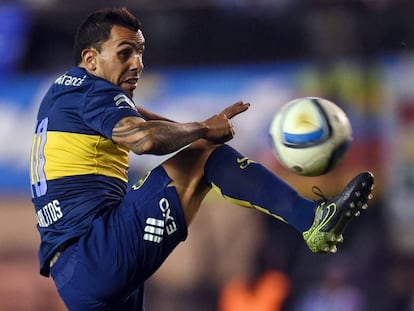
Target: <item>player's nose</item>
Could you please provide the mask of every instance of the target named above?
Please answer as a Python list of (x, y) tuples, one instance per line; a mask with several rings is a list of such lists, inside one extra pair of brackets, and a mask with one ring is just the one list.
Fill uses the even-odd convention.
[(142, 58), (142, 54), (137, 54), (132, 57), (132, 70), (138, 70), (140, 73), (144, 68), (143, 60)]

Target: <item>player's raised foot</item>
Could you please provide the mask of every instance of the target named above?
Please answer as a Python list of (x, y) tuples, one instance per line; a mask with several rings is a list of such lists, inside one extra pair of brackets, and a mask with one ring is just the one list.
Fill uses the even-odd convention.
[(347, 185), (342, 192), (329, 199), (325, 198), (319, 190), (319, 194), (323, 199), (316, 208), (314, 221), (309, 230), (303, 232), (303, 237), (311, 251), (315, 253), (335, 253), (337, 249), (335, 244), (343, 242), (343, 233), (347, 224), (352, 218), (357, 216), (368, 207), (368, 200), (372, 198), (372, 191), (374, 187), (374, 177), (372, 173), (368, 172), (363, 172), (354, 177)]

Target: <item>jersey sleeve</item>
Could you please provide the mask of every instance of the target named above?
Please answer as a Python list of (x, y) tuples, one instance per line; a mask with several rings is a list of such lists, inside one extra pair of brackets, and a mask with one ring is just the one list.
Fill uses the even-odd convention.
[(87, 125), (107, 138), (112, 140), (112, 131), (114, 126), (123, 118), (130, 116), (142, 117), (139, 112), (138, 112), (134, 103), (126, 94), (119, 89), (115, 88), (99, 88), (101, 89), (94, 90), (87, 95), (83, 112), (83, 120)]

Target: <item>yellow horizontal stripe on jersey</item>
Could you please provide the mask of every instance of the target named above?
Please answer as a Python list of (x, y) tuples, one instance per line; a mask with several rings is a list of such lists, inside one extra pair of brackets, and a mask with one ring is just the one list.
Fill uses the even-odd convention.
[(117, 178), (127, 182), (128, 156), (128, 149), (120, 146), (116, 144), (112, 141), (101, 136), (62, 132), (47, 131), (47, 140), (44, 151), (45, 161), (45, 165), (44, 170), (47, 180), (57, 179), (62, 177), (79, 175), (94, 174)]

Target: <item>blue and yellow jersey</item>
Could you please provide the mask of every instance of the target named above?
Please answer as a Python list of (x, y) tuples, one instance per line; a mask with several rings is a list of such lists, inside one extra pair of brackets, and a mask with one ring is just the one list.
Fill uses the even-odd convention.
[(30, 171), (32, 199), (35, 206), (41, 240), (39, 255), (41, 266), (41, 272), (44, 276), (49, 274), (48, 262), (58, 247), (67, 241), (78, 237), (86, 232), (94, 218), (104, 211), (118, 205), (126, 191), (129, 150), (111, 141), (113, 127), (123, 118), (129, 116), (140, 116), (133, 102), (122, 89), (107, 81), (88, 74), (83, 68), (75, 67), (58, 78), (50, 88), (42, 101), (39, 109), (31, 153), (31, 167)]

